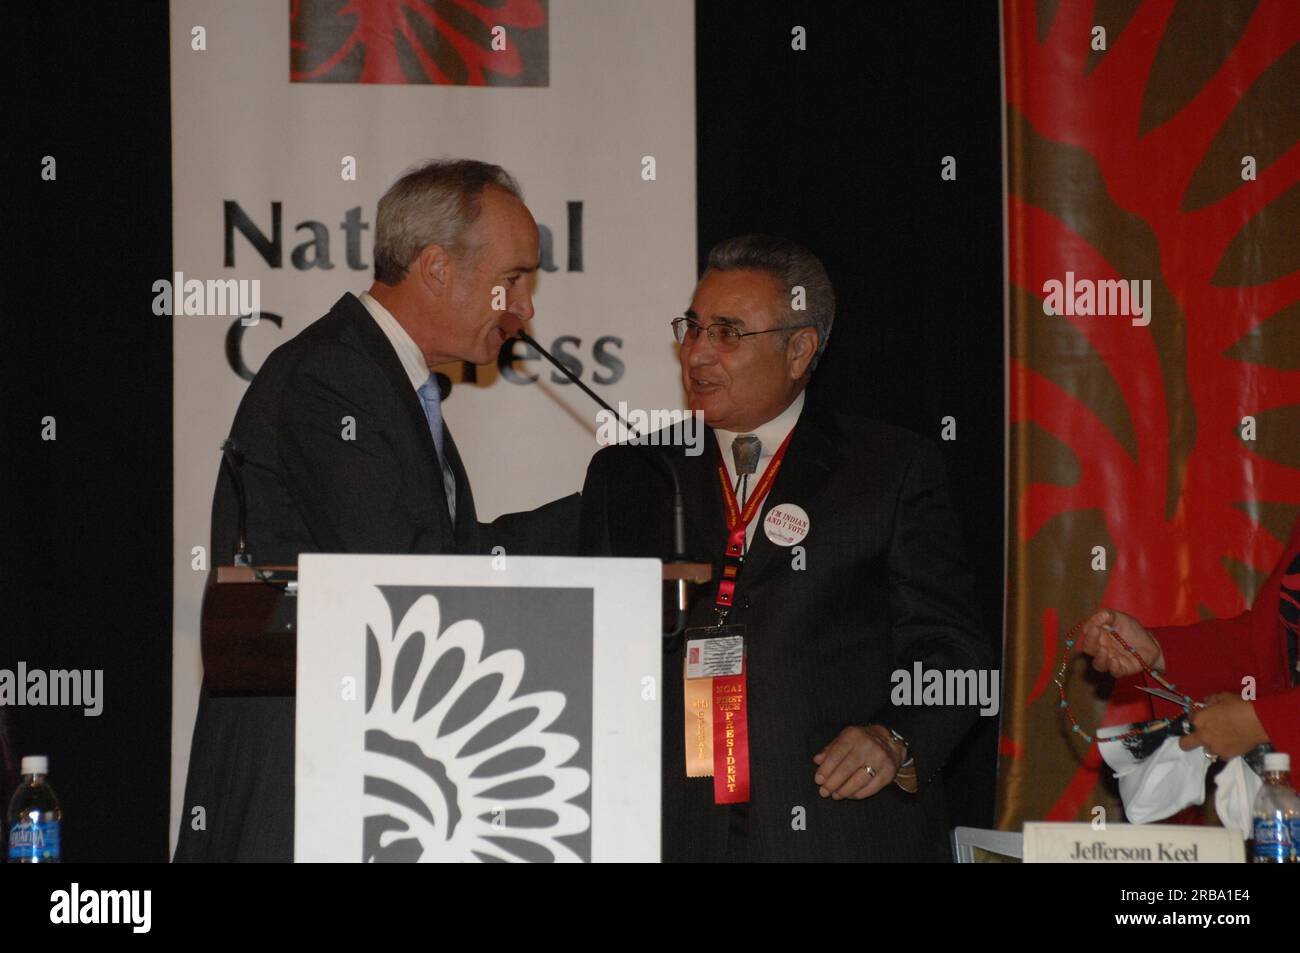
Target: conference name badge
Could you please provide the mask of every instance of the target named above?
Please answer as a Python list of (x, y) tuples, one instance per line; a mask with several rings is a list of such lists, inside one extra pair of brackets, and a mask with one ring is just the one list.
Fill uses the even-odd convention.
[(688, 630), (686, 669), (686, 679), (738, 675), (742, 673), (744, 647), (743, 626), (734, 625), (716, 628), (710, 627), (705, 632), (741, 630), (733, 634), (688, 638), (699, 629)]
[(773, 507), (765, 516), (763, 526), (765, 534), (772, 543), (784, 547), (792, 546), (802, 541), (809, 534), (810, 522), (807, 512), (800, 506), (790, 503), (783, 503)]
[(744, 638), (745, 628), (742, 624), (687, 629), (685, 636), (684, 680), (686, 769), (688, 778), (714, 777), (715, 804), (747, 802), (749, 795), (749, 773)]

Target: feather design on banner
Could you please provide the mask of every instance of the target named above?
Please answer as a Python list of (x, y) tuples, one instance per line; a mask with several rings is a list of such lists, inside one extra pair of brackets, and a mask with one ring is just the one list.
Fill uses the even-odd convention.
[[(1290, 0), (1216, 4), (1008, 0), (1003, 4), (1009, 309), (1009, 525), (1005, 700), (1000, 749), (998, 826), (1015, 830), (1026, 819), (1087, 820), (1097, 805), (1120, 817), (1113, 788), (1101, 780), (1099, 750), (1070, 735), (1049, 686), (1065, 631), (1101, 605), (1122, 609), (1151, 627), (1243, 612), (1278, 557), (1300, 506), (1300, 113), (1300, 16)], [(1128, 683), (1116, 683), (1077, 659), (1070, 675), (1070, 705), (1094, 723), (1119, 724), (1149, 718), (1149, 706)]]
[(295, 82), (468, 85), (473, 86), (549, 86), (547, 0), (358, 0), (290, 0), (290, 79)]

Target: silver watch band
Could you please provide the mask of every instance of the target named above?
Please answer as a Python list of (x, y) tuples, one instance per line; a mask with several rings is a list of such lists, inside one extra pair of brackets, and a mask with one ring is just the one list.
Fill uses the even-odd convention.
[(914, 757), (911, 751), (909, 743), (905, 737), (891, 727), (885, 726), (892, 739), (903, 745), (905, 750), (906, 758), (900, 765), (900, 769), (907, 767), (913, 763)]

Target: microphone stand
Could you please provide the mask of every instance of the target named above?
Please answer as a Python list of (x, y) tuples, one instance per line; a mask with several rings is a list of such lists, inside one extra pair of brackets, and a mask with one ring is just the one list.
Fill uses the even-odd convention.
[(237, 500), (237, 543), (233, 561), (234, 566), (252, 566), (252, 555), (247, 551), (246, 534), (247, 506), (245, 490), (241, 472), (243, 456), (232, 439), (226, 439), (222, 444), (223, 463), (226, 467), (234, 484)]
[[(600, 406), (614, 416), (632, 437), (631, 445), (645, 450), (648, 458), (656, 462), (668, 476), (673, 488), (671, 505), (672, 519), (672, 550), (669, 563), (684, 563), (688, 561), (685, 551), (685, 510), (680, 478), (675, 466), (668, 456), (653, 453), (639, 443), (640, 434), (633, 430), (623, 417), (589, 387), (566, 365), (548, 352), (521, 328), (514, 336), (534, 349)], [(687, 618), (687, 583), (685, 579), (676, 579), (675, 583), (676, 593), (676, 612), (675, 625), (672, 631), (663, 633), (665, 641), (673, 640), (685, 630)]]

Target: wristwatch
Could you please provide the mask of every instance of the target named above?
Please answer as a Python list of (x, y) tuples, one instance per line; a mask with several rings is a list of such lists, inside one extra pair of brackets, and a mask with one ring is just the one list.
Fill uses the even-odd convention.
[(900, 770), (913, 764), (914, 758), (910, 751), (910, 746), (905, 737), (892, 728), (885, 726), (892, 739), (902, 745), (904, 749), (905, 759), (899, 766)]
[(918, 786), (918, 780), (913, 755), (910, 749), (910, 745), (905, 737), (891, 727), (883, 726), (888, 733), (891, 739), (903, 746), (905, 759), (900, 764), (895, 774), (894, 783), (907, 793), (916, 793)]

